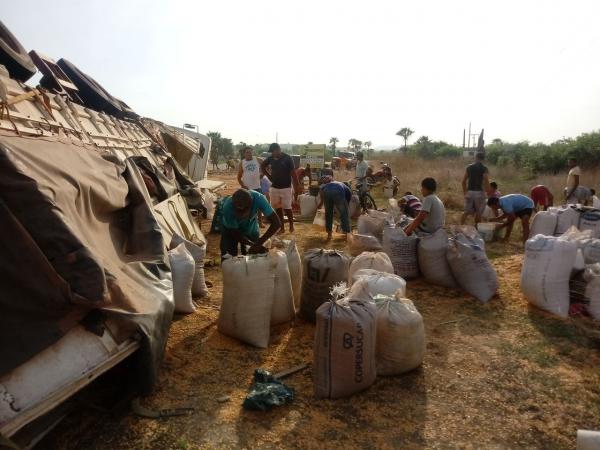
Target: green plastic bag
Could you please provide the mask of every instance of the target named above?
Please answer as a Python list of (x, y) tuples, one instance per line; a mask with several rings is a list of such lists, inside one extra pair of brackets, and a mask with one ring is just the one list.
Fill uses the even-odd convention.
[(295, 393), (294, 389), (287, 386), (277, 379), (272, 376), (270, 372), (262, 369), (256, 369), (254, 373), (254, 383), (243, 403), (243, 408), (249, 410), (266, 411), (271, 409), (275, 406), (279, 406), (291, 402), (294, 398)]

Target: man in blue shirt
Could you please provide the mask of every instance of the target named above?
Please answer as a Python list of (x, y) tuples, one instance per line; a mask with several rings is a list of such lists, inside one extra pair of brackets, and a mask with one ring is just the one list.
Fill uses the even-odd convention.
[[(239, 245), (242, 254), (246, 255), (246, 246), (249, 246), (248, 252), (252, 254), (263, 253), (267, 251), (263, 244), (280, 228), (281, 224), (278, 216), (265, 197), (260, 193), (243, 189), (239, 189), (231, 196), (222, 201), (221, 222), (222, 227), (220, 248), (222, 257), (226, 254), (237, 257)], [(259, 211), (263, 213), (264, 217), (271, 223), (264, 235), (260, 236), (257, 217)]]
[(334, 181), (331, 176), (327, 175), (321, 177), (319, 181), (320, 187), (319, 200), (318, 209), (325, 205), (325, 216), (327, 236), (328, 241), (332, 239), (334, 207), (339, 212), (342, 231), (347, 234), (351, 232), (349, 212), (349, 203), (352, 197), (352, 193), (348, 186), (340, 182)]
[(502, 210), (503, 214), (501, 216), (491, 219), (492, 222), (504, 222), (502, 227), (506, 227), (506, 233), (504, 238), (504, 242), (508, 242), (511, 234), (514, 222), (518, 216), (521, 219), (523, 231), (522, 241), (525, 243), (529, 236), (529, 222), (534, 209), (534, 202), (528, 197), (521, 194), (511, 194), (500, 197), (490, 197), (487, 203), (497, 216), (498, 210)]

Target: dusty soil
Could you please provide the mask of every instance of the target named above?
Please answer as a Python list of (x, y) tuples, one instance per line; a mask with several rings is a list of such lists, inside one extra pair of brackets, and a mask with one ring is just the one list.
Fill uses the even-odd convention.
[[(600, 429), (600, 336), (597, 324), (585, 318), (558, 319), (529, 306), (520, 292), (521, 247), (517, 243), (506, 246), (494, 243), (487, 248), (500, 279), (500, 294), (486, 305), (459, 291), (432, 286), (420, 281), (408, 282), (408, 294), (424, 317), (427, 336), (427, 353), (422, 367), (406, 375), (386, 378), (380, 376), (370, 389), (346, 399), (319, 400), (314, 397), (310, 367), (284, 380), (297, 391), (294, 403), (265, 413), (247, 412), (241, 406), (256, 367), (276, 372), (304, 362), (311, 362), (314, 326), (301, 320), (273, 329), (269, 348), (259, 351), (218, 333), (215, 324), (223, 291), (219, 266), (206, 268), (207, 279), (213, 283), (210, 298), (202, 300), (198, 313), (177, 318), (173, 324), (160, 377), (154, 393), (141, 401), (146, 408), (159, 409), (189, 406), (196, 408), (191, 415), (156, 420), (141, 418), (128, 411), (112, 414), (85, 408), (65, 420), (42, 443), (42, 448), (138, 449), (239, 448), (574, 448), (576, 429)], [(310, 224), (299, 223), (295, 234), (300, 250), (323, 246), (324, 233), (316, 232)], [(218, 259), (218, 236), (208, 235), (209, 223), (202, 224), (209, 241), (210, 257)], [(345, 242), (338, 238), (329, 246), (344, 250)], [(230, 186), (234, 187), (233, 177), (226, 175)], [(229, 401), (219, 403), (221, 396), (229, 396)]]

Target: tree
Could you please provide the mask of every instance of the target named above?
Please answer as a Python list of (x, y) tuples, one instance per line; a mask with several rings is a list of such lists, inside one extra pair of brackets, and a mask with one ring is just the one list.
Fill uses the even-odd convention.
[(211, 162), (217, 163), (222, 160), (225, 161), (233, 156), (235, 152), (234, 145), (231, 139), (227, 138), (223, 138), (220, 132), (214, 132), (212, 131), (207, 133), (207, 136), (211, 138)]
[(362, 141), (352, 138), (349, 140), (349, 144), (348, 146), (349, 148), (353, 148), (354, 151), (357, 151), (361, 149), (363, 144)]
[(214, 164), (218, 164), (220, 160), (220, 152), (222, 137), (220, 133), (211, 131), (207, 133), (207, 137), (211, 138), (211, 160)]
[(336, 137), (331, 137), (329, 141), (330, 145), (330, 147), (334, 156), (335, 156), (336, 152), (336, 145), (339, 141), (340, 140)]
[(414, 130), (413, 130), (408, 127), (404, 127), (399, 130), (396, 134), (396, 135), (401, 136), (404, 140), (404, 148), (406, 152), (408, 139), (414, 132)]
[(431, 141), (428, 136), (424, 135), (420, 137), (419, 137), (416, 142), (418, 144), (426, 144), (431, 142)]
[(371, 141), (365, 141), (364, 143), (364, 147), (366, 147), (366, 154), (367, 158), (370, 158), (373, 152), (372, 147), (371, 149), (372, 143)]

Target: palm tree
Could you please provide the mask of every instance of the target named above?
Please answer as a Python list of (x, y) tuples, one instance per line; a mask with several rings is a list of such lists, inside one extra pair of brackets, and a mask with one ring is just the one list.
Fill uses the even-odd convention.
[(329, 141), (331, 150), (332, 150), (333, 156), (335, 156), (336, 152), (336, 145), (339, 140), (337, 137), (331, 137)]
[(408, 127), (404, 127), (399, 130), (396, 134), (396, 135), (401, 136), (404, 140), (404, 148), (406, 151), (407, 147), (407, 141), (410, 136), (414, 133), (414, 130), (413, 130)]

